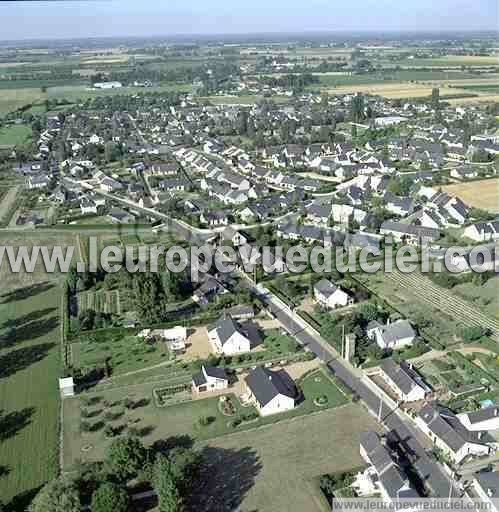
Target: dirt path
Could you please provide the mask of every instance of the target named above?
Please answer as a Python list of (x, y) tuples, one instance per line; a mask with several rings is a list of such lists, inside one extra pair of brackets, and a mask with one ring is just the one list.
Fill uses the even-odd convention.
[(480, 353), (488, 355), (497, 355), (492, 351), (482, 347), (469, 346), (461, 348), (439, 351), (433, 350), (415, 358), (407, 360), (413, 363), (420, 363), (439, 358), (443, 357), (449, 353), (454, 352), (458, 352), (464, 355), (474, 353)]

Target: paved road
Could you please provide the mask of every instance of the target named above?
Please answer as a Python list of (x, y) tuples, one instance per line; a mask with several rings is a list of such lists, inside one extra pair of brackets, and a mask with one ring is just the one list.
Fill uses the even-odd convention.
[[(284, 328), (302, 344), (315, 353), (342, 382), (361, 398), (372, 414), (378, 416), (387, 429), (391, 431), (391, 436), (399, 440), (413, 466), (427, 486), (431, 491), (432, 496), (445, 498), (449, 497), (451, 481), (443, 469), (425, 450), (417, 437), (421, 435), (408, 420), (403, 421), (397, 411), (392, 410), (387, 403), (364, 384), (360, 380), (360, 371), (338, 357), (338, 353), (323, 339), (311, 330), (304, 327), (305, 323), (302, 319), (297, 317), (276, 297), (266, 290), (255, 284), (246, 276), (246, 284), (258, 298), (267, 305), (269, 309)], [(457, 489), (453, 485), (452, 490), (452, 496), (456, 497), (460, 495)]]

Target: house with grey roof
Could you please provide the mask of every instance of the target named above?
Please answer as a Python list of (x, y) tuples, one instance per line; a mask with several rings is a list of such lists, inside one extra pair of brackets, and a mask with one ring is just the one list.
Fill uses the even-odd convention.
[(478, 431), (485, 430), (483, 431), (499, 430), (499, 406), (486, 407), (475, 411), (459, 414), (457, 416), (463, 425), (470, 431)]
[(395, 363), (392, 358), (382, 360), (379, 367), (380, 371), (379, 375), (397, 397), (398, 400), (405, 402), (412, 402), (422, 400), (431, 392), (430, 388), (424, 381), (414, 368), (403, 361), (399, 364)]
[(288, 411), (294, 408), (299, 395), (298, 391), (293, 381), (289, 375), (284, 369), (277, 371), (273, 371), (263, 367), (258, 367), (251, 371), (245, 379), (246, 389), (245, 400), (254, 404), (261, 416), (266, 416), (282, 412)]
[(369, 431), (362, 434), (360, 438), (360, 453), (363, 459), (373, 468), (374, 472), (368, 471), (367, 473), (372, 479), (372, 483), (379, 491), (384, 501), (390, 503), (403, 498), (416, 498), (420, 496), (417, 492), (411, 485), (407, 475), (404, 471), (395, 461), (389, 448), (382, 442), (382, 438), (374, 431)]
[(474, 476), (472, 484), (473, 489), (482, 501), (486, 505), (485, 509), (494, 512), (499, 512), (499, 472), (480, 472)]
[(194, 375), (192, 379), (192, 391), (195, 393), (210, 391), (217, 391), (223, 389), (227, 389), (229, 384), (229, 379), (226, 373), (225, 369), (216, 367), (207, 366), (203, 365), (200, 372)]
[(488, 241), (495, 240), (499, 239), (499, 221), (494, 221), (492, 222), (479, 222), (470, 225), (465, 228), (463, 233), (463, 237), (468, 238), (475, 241), (483, 242)]
[(354, 300), (350, 295), (330, 281), (326, 279), (322, 279), (315, 284), (313, 289), (314, 295), (314, 299), (322, 306), (329, 309), (333, 309), (353, 304)]
[(262, 342), (256, 325), (252, 324), (248, 322), (243, 324), (238, 322), (228, 314), (224, 314), (218, 321), (208, 328), (208, 336), (216, 352), (225, 355), (233, 355), (248, 352)]
[(380, 348), (384, 349), (397, 350), (401, 349), (412, 344), (416, 338), (416, 334), (408, 320), (401, 319), (394, 322), (390, 322), (384, 325), (376, 321), (370, 322), (367, 326), (366, 331), (368, 338), (376, 342)]
[(455, 464), (460, 464), (467, 456), (484, 456), (489, 454), (496, 449), (497, 440), (485, 431), (471, 431), (467, 429), (452, 410), (435, 402), (423, 406), (415, 420), (418, 426), (432, 441), (436, 447), (444, 452)]
[(420, 244), (423, 240), (432, 241), (438, 240), (441, 236), (441, 232), (437, 229), (398, 222), (390, 221), (384, 221), (380, 227), (380, 234), (385, 235), (392, 235), (394, 240), (397, 242), (404, 242), (410, 244)]

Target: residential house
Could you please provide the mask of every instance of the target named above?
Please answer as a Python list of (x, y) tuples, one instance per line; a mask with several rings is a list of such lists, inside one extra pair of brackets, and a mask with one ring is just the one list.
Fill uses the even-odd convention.
[(394, 322), (383, 325), (376, 321), (372, 321), (367, 325), (366, 332), (369, 339), (375, 340), (379, 347), (385, 350), (387, 349), (398, 350), (410, 345), (414, 342), (416, 335), (410, 323), (406, 320), (401, 319)]
[(420, 244), (423, 240), (430, 241), (436, 241), (441, 237), (441, 233), (439, 230), (431, 228), (409, 224), (404, 224), (400, 222), (388, 221), (384, 221), (380, 228), (380, 234), (385, 235), (392, 235), (396, 242), (401, 242), (403, 241), (409, 244)]
[(382, 360), (380, 364), (380, 376), (383, 380), (397, 397), (397, 399), (403, 402), (411, 402), (423, 400), (432, 391), (429, 387), (418, 373), (413, 369), (412, 365), (409, 365), (403, 361), (399, 364), (395, 363), (392, 358)]
[(229, 226), (220, 233), (220, 237), (222, 246), (224, 242), (230, 242), (234, 247), (238, 247), (244, 245), (248, 243), (248, 237), (241, 232), (234, 229), (230, 226)]
[(457, 416), (463, 425), (470, 431), (486, 431), (499, 430), (499, 405), (484, 408), (471, 412), (458, 414)]
[(192, 379), (192, 391), (195, 393), (210, 391), (215, 391), (227, 389), (229, 385), (229, 379), (226, 373), (225, 369), (216, 367), (207, 366), (203, 365), (200, 372), (194, 375)]
[(489, 454), (493, 451), (496, 440), (485, 431), (470, 431), (464, 426), (454, 412), (447, 408), (435, 402), (423, 406), (415, 420), (419, 428), (433, 441), (434, 445), (445, 453), (455, 464), (459, 464), (468, 456), (484, 456)]
[(124, 210), (116, 208), (116, 209), (111, 210), (108, 215), (108, 216), (111, 220), (112, 221), (116, 223), (130, 223), (134, 222), (135, 218), (134, 214), (129, 213)]
[(293, 381), (285, 370), (273, 371), (263, 367), (258, 367), (249, 373), (245, 380), (247, 392), (247, 400), (255, 405), (261, 416), (268, 416), (274, 414), (291, 410), (295, 407), (296, 401), (298, 397), (298, 391)]
[(494, 221), (492, 222), (480, 222), (470, 225), (465, 228), (463, 232), (463, 236), (472, 240), (479, 242), (483, 242), (488, 241), (495, 240), (499, 239), (499, 221)]
[(450, 173), (451, 177), (463, 180), (473, 179), (478, 177), (478, 173), (477, 168), (469, 165), (462, 165), (453, 169), (452, 169)]
[(50, 182), (50, 177), (45, 174), (35, 174), (27, 176), (26, 180), (26, 184), (29, 189), (38, 189), (47, 188)]
[(342, 307), (353, 304), (354, 300), (350, 295), (337, 286), (326, 279), (322, 279), (314, 285), (314, 297), (316, 301), (324, 307), (331, 309), (334, 309), (338, 307)]
[(231, 356), (237, 354), (248, 352), (260, 341), (255, 335), (252, 340), (250, 336), (256, 334), (254, 331), (250, 332), (228, 315), (223, 315), (218, 321), (208, 328), (208, 336), (217, 353)]
[(221, 210), (211, 210), (213, 211), (201, 212), (200, 219), (203, 223), (213, 227), (218, 226), (228, 225), (229, 221), (227, 214)]
[(362, 434), (360, 438), (360, 454), (367, 464), (371, 465), (374, 470), (374, 475), (372, 475), (372, 483), (379, 491), (384, 501), (388, 503), (399, 502), (398, 500), (402, 499), (417, 498), (419, 495), (415, 489), (411, 486), (408, 476), (404, 471), (395, 461), (389, 448), (383, 444), (380, 435), (373, 431), (369, 431)]

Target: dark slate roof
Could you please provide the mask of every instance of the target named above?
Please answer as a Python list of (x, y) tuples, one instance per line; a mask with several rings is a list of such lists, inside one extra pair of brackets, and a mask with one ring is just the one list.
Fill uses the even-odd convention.
[(206, 366), (208, 367), (204, 367), (206, 374), (210, 377), (227, 380), (228, 378), (226, 372), (224, 368), (215, 367), (211, 366)]
[(475, 475), (475, 478), (486, 494), (487, 493), (492, 499), (499, 500), (499, 473), (495, 472), (482, 472)]
[(432, 239), (437, 239), (441, 236), (441, 232), (437, 229), (401, 223), (402, 222), (386, 221), (382, 223), (380, 230), (387, 230), (395, 232), (418, 236), (422, 237), (426, 237)]
[(229, 316), (224, 316), (209, 328), (210, 331), (216, 329), (219, 338), (222, 345), (236, 332), (240, 332), (237, 323)]
[(425, 422), (430, 430), (450, 447), (455, 453), (467, 443), (484, 444), (488, 442), (493, 442), (493, 438), (489, 435), (474, 431), (468, 431), (451, 410), (434, 402), (423, 407), (419, 413), (420, 418)]
[(360, 443), (369, 458), (377, 473), (380, 482), (386, 492), (391, 498), (406, 497), (418, 497), (417, 492), (409, 485), (407, 477), (395, 463), (389, 451), (383, 444), (379, 436), (376, 432), (370, 431), (361, 434)]
[[(209, 366), (203, 366), (207, 376), (219, 379), (228, 380), (228, 377), (226, 373), (224, 368), (213, 367)], [(193, 380), (194, 384), (198, 387), (204, 384), (208, 381), (206, 380), (205, 375), (202, 368), (202, 370), (194, 375), (193, 376)]]
[(297, 394), (296, 388), (290, 376), (283, 370), (275, 372), (262, 367), (258, 367), (249, 373), (245, 380), (261, 407), (263, 407), (280, 394), (287, 396), (291, 398), (295, 398)]
[(471, 424), (477, 423), (491, 419), (495, 417), (499, 416), (499, 406), (492, 406), (494, 407), (489, 407), (468, 413), (467, 412), (467, 416)]
[(403, 367), (397, 364), (391, 359), (385, 359), (381, 362), (380, 367), (404, 394), (408, 394), (417, 384), (413, 379), (408, 371)]
[(323, 279), (321, 280), (315, 284), (314, 288), (319, 292), (325, 296), (328, 297), (334, 294), (338, 287), (336, 286), (328, 280), (327, 279)]

